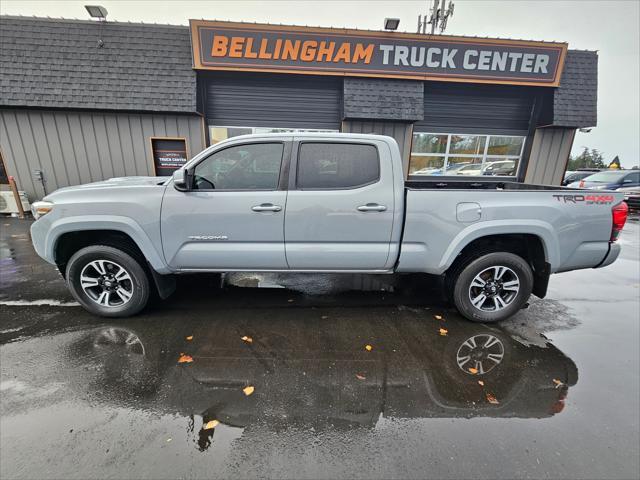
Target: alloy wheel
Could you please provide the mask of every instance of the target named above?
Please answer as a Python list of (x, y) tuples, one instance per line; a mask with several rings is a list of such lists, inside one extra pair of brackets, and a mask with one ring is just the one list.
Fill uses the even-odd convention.
[(489, 312), (493, 312), (501, 310), (507, 307), (517, 297), (520, 287), (520, 281), (516, 273), (510, 268), (503, 266), (492, 266), (485, 269), (475, 276), (469, 287), (469, 298), (473, 306), (482, 311)]
[(104, 259), (100, 259), (89, 262), (82, 270), (80, 276), (80, 283), (83, 290), (87, 297), (97, 304), (103, 307), (119, 307), (129, 302), (133, 295), (134, 289), (132, 278), (126, 269), (114, 261)]

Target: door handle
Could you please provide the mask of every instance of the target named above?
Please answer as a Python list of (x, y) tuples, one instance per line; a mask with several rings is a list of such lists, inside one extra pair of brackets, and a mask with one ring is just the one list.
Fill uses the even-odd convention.
[(365, 212), (373, 211), (377, 212), (381, 212), (386, 211), (387, 207), (383, 205), (380, 205), (376, 203), (367, 203), (369, 204), (358, 206), (357, 209), (358, 211)]
[(264, 204), (253, 206), (252, 209), (253, 211), (258, 212), (278, 212), (282, 210), (282, 207), (278, 205), (274, 205), (270, 203), (262, 203)]

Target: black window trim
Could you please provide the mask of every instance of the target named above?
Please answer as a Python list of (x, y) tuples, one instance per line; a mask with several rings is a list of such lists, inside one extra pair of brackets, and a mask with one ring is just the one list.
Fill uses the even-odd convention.
[[(205, 157), (201, 159), (195, 164), (189, 168), (191, 179), (191, 184), (189, 190), (191, 192), (266, 192), (287, 190), (287, 184), (286, 180), (290, 166), (291, 156), (291, 150), (292, 142), (289, 140), (258, 140), (248, 142), (236, 143), (214, 151)], [(195, 170), (197, 166), (208, 159), (212, 156), (231, 148), (252, 145), (261, 145), (264, 144), (281, 144), (283, 149), (278, 180), (276, 184), (276, 188), (268, 189), (198, 189), (194, 188), (195, 176)]]
[[(380, 153), (377, 144), (364, 141), (355, 141), (351, 140), (347, 141), (316, 139), (307, 139), (309, 140), (296, 141), (293, 150), (294, 154), (292, 160), (291, 165), (289, 185), (289, 190), (308, 191), (322, 191), (345, 190), (355, 190), (381, 182), (381, 168)], [(300, 188), (298, 185), (298, 164), (300, 157), (300, 150), (303, 144), (308, 144), (306, 143), (317, 144), (323, 143), (330, 144), (361, 145), (374, 147), (378, 163), (378, 174), (377, 178), (369, 182), (353, 186), (343, 187), (315, 188)]]

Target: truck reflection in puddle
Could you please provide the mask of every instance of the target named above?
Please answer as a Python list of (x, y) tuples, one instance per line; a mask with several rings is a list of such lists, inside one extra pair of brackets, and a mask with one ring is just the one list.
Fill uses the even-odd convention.
[[(544, 347), (521, 344), (500, 327), (472, 323), (448, 313), (440, 321), (421, 309), (385, 306), (377, 308), (297, 308), (233, 309), (196, 320), (174, 320), (170, 317), (128, 321), (91, 330), (69, 348), (68, 354), (94, 365), (85, 381), (73, 383), (105, 402), (153, 411), (176, 413), (188, 418), (188, 432), (199, 449), (206, 450), (218, 433), (230, 439), (262, 427), (275, 432), (285, 429), (344, 430), (375, 427), (381, 419), (501, 417), (546, 418), (562, 411), (568, 388), (578, 382), (576, 365), (548, 341)], [(184, 353), (194, 361), (180, 364), (176, 361)], [(242, 389), (253, 385), (254, 392), (247, 396)]]

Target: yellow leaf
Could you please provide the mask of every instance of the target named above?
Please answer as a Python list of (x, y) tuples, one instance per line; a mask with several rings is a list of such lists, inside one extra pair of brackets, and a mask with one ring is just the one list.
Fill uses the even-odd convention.
[(367, 344), (366, 346), (365, 344), (365, 349), (368, 351), (372, 351), (373, 347), (371, 345)]
[(204, 431), (205, 430), (209, 430), (215, 428), (219, 423), (219, 421), (217, 420), (212, 420), (208, 422), (203, 426)]
[(364, 375), (360, 374), (356, 374), (356, 378), (358, 378), (360, 380), (364, 380), (367, 378)]
[(553, 383), (556, 385), (556, 389), (557, 388), (561, 386), (565, 384), (561, 381), (557, 379), (553, 379)]
[(499, 404), (499, 402), (495, 397), (495, 396), (489, 393), (487, 393), (486, 396), (488, 402), (492, 404)]
[(444, 318), (440, 315), (434, 315), (434, 318), (437, 320), (441, 320)]
[(248, 386), (244, 388), (243, 391), (246, 396), (248, 396), (254, 393), (255, 388), (252, 386)]
[(178, 363), (189, 363), (193, 362), (193, 357), (190, 356), (192, 355), (185, 355), (183, 352), (178, 359)]
[(245, 335), (246, 336), (241, 337), (241, 341), (242, 340), (248, 343), (252, 343), (253, 341), (254, 340), (250, 337)]
[(439, 330), (439, 334), (442, 336), (446, 336), (448, 332), (448, 330), (444, 328), (440, 328)]
[(474, 375), (478, 373), (478, 369), (471, 367), (469, 367), (468, 370), (471, 374), (475, 374)]
[(479, 380), (478, 383), (479, 385), (484, 386), (484, 382), (481, 380)]
[(191, 336), (187, 336), (186, 339), (187, 341), (191, 341), (193, 339), (193, 335), (189, 335)]

